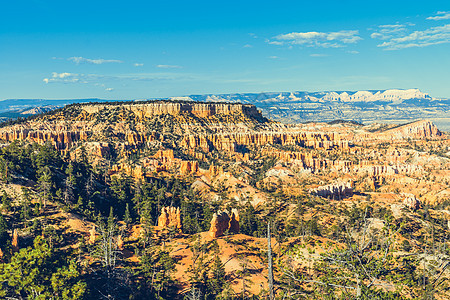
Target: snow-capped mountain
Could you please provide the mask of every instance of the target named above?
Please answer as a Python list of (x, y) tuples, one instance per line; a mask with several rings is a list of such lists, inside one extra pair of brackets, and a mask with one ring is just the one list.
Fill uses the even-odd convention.
[(275, 120), (287, 122), (330, 121), (339, 119), (344, 120), (352, 120), (364, 123), (369, 123), (377, 121), (394, 122), (401, 120), (407, 122), (419, 119), (431, 119), (445, 130), (450, 129), (450, 100), (434, 98), (418, 89), (389, 89), (387, 90), (344, 91), (306, 92), (301, 91), (291, 92), (238, 93), (230, 94), (191, 95), (186, 97), (172, 99), (199, 101), (232, 102), (237, 102), (253, 104), (260, 108), (265, 116)]

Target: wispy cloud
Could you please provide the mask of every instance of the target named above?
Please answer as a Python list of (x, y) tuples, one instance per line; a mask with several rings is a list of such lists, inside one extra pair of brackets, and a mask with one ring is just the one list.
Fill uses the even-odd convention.
[(124, 62), (120, 60), (110, 59), (92, 59), (81, 57), (71, 57), (67, 59), (70, 61), (72, 61), (77, 64), (87, 63), (88, 64), (95, 64), (100, 65), (98, 64), (115, 63), (122, 63)]
[(450, 19), (450, 12), (442, 11), (438, 11), (440, 12), (437, 12), (436, 16), (431, 16), (425, 19), (430, 20), (436, 20), (434, 21), (445, 20)]
[(311, 57), (326, 57), (330, 55), (318, 53), (313, 53), (315, 54), (310, 54)]
[(363, 39), (359, 35), (359, 30), (341, 30), (343, 31), (331, 32), (295, 32), (284, 34), (277, 35), (273, 39), (268, 41), (269, 44), (280, 45), (299, 45), (309, 47), (336, 48), (343, 47), (347, 44), (353, 44)]
[(110, 91), (114, 91), (114, 88), (105, 88), (105, 91), (112, 92)]
[(270, 59), (279, 59), (279, 57), (277, 56), (269, 56)]
[(394, 24), (390, 25), (381, 25), (371, 34), (371, 38), (376, 39), (386, 40), (394, 38), (405, 35), (407, 31), (407, 25), (414, 25), (412, 24)]
[(347, 51), (347, 53), (352, 54), (358, 54), (361, 52), (354, 50), (349, 50), (351, 51)]
[(242, 47), (245, 48), (252, 48), (253, 46), (249, 44), (246, 44)]
[(75, 83), (92, 84), (96, 86), (105, 87), (104, 82), (117, 81), (154, 81), (177, 80), (189, 80), (192, 75), (186, 74), (182, 75), (173, 73), (150, 73), (128, 74), (107, 75), (97, 74), (80, 74), (64, 72), (62, 73), (53, 72), (51, 76), (42, 80), (46, 83)]
[(137, 67), (141, 67), (145, 65), (142, 63), (134, 63), (133, 66)]
[(398, 50), (407, 48), (418, 47), (425, 47), (433, 45), (448, 43), (450, 42), (450, 24), (434, 27), (421, 31), (415, 31), (409, 34), (404, 35), (399, 37), (391, 38), (381, 44), (377, 46), (383, 48), (386, 50)]
[(169, 69), (180, 69), (183, 67), (178, 65), (172, 65), (160, 64), (155, 66), (158, 68)]
[(49, 83), (55, 82), (68, 83), (74, 83), (81, 82), (81, 80), (79, 74), (70, 73), (66, 72), (61, 73), (53, 72), (51, 77), (47, 78), (44, 78), (43, 81), (48, 84)]

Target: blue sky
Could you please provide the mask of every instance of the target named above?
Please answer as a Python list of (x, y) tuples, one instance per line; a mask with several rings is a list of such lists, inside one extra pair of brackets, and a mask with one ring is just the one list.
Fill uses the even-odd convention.
[(107, 99), (137, 99), (212, 93), (287, 91), (360, 90), (398, 88), (419, 88), (435, 97), (450, 97), (450, 1), (232, 1), (154, 1), (16, 0), (0, 2), (0, 99), (17, 98), (46, 98), (51, 99), (96, 97)]

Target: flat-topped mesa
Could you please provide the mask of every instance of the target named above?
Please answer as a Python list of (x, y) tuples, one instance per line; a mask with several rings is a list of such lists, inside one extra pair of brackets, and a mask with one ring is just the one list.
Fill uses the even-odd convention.
[(241, 113), (248, 117), (251, 117), (257, 119), (264, 119), (264, 118), (254, 105), (246, 104), (207, 103), (189, 102), (175, 102), (157, 101), (159, 102), (145, 103), (126, 103), (118, 105), (98, 104), (82, 105), (82, 109), (89, 113), (96, 113), (104, 109), (114, 109), (119, 106), (131, 111), (140, 117), (149, 117), (157, 115), (167, 114), (176, 115), (184, 112), (191, 113), (198, 117), (205, 118), (221, 114), (226, 115), (228, 114)]

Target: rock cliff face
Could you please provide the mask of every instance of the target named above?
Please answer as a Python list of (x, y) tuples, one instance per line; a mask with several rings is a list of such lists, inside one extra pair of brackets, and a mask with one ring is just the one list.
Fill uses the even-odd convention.
[(17, 229), (15, 229), (13, 230), (12, 245), (12, 251), (14, 252), (18, 252), (19, 250), (19, 240), (18, 233)]
[(350, 197), (353, 195), (353, 189), (350, 183), (349, 182), (343, 183), (345, 182), (339, 182), (337, 183), (331, 184), (324, 186), (319, 187), (310, 191), (311, 193), (316, 195), (319, 196), (332, 199), (339, 200)]
[(49, 142), (54, 145), (56, 149), (61, 150), (66, 150), (70, 148), (76, 141), (83, 140), (87, 140), (88, 133), (83, 131), (74, 132), (72, 131), (58, 131), (40, 130), (26, 129), (16, 130), (13, 129), (9, 130), (0, 130), (0, 139), (6, 141), (10, 142), (16, 140), (26, 140), (40, 144), (45, 144), (43, 143)]
[(180, 146), (190, 149), (200, 148), (204, 151), (210, 151), (214, 149), (231, 152), (236, 152), (239, 146), (256, 146), (258, 147), (266, 145), (298, 145), (310, 148), (330, 150), (333, 149), (349, 149), (349, 141), (343, 140), (337, 134), (331, 133), (317, 133), (295, 132), (290, 133), (281, 131), (279, 132), (265, 132), (243, 133), (216, 134), (204, 136), (205, 135), (196, 136), (192, 135), (184, 137), (181, 142)]
[(166, 228), (173, 228), (177, 229), (180, 233), (182, 232), (182, 228), (180, 210), (179, 208), (171, 207), (163, 207), (161, 210), (161, 214), (158, 219), (158, 225), (161, 229)]
[(422, 139), (427, 138), (434, 139), (443, 136), (443, 134), (431, 121), (425, 120), (414, 122), (409, 124), (398, 127), (384, 132), (384, 136), (390, 136), (399, 139), (404, 139), (408, 138), (415, 139)]
[(187, 175), (188, 174), (194, 174), (198, 172), (199, 170), (199, 166), (197, 161), (181, 161), (180, 169), (180, 173), (183, 174)]
[(401, 165), (393, 165), (391, 166), (387, 165), (383, 165), (361, 166), (355, 167), (355, 172), (356, 172), (364, 176), (392, 176), (398, 174), (405, 174), (410, 175), (417, 174), (423, 172), (423, 168), (418, 165), (405, 164)]
[(211, 222), (211, 226), (209, 231), (210, 237), (216, 238), (222, 236), (227, 230), (232, 233), (239, 233), (239, 217), (238, 213), (236, 209), (232, 209), (231, 214), (227, 211), (219, 211), (213, 215)]
[[(182, 103), (161, 101), (158, 102), (141, 104), (137, 103), (129, 104), (122, 104), (121, 106), (125, 109), (132, 111), (137, 116), (141, 118), (164, 114), (169, 114), (174, 115), (182, 113), (191, 113), (197, 117), (206, 118), (214, 115), (225, 114), (241, 113), (247, 116), (259, 119), (264, 119), (261, 114), (254, 105), (246, 104), (233, 104), (211, 103), (186, 102)], [(93, 105), (83, 105), (83, 110), (90, 114), (99, 112), (104, 109), (112, 109), (117, 108), (113, 105), (101, 104), (97, 104)]]

